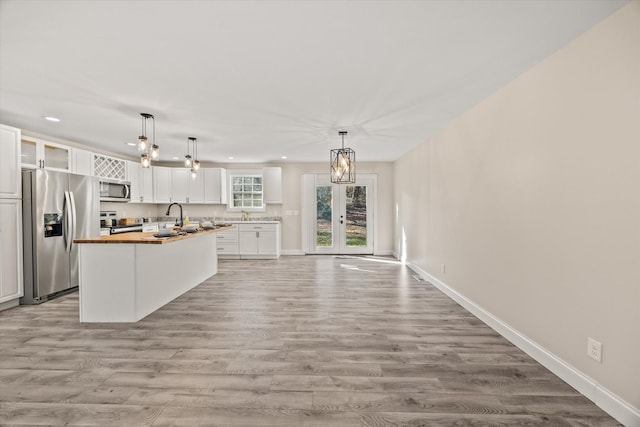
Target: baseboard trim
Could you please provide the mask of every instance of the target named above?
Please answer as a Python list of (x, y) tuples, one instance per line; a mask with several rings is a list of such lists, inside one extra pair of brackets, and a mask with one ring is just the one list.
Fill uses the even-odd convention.
[(281, 250), (281, 255), (286, 256), (304, 256), (305, 254), (305, 252), (301, 250), (297, 249), (289, 249), (287, 250)]
[(15, 298), (15, 299), (7, 301), (0, 303), (0, 311), (6, 310), (17, 306), (19, 305), (19, 298)]
[(392, 250), (377, 250), (379, 251), (374, 251), (373, 255), (376, 256), (393, 256), (393, 254), (394, 254)]
[(618, 421), (628, 427), (640, 427), (640, 410), (636, 408), (576, 368), (487, 311), (437, 278), (412, 263), (407, 263), (408, 267), (432, 284), (486, 324), (574, 388)]
[(395, 259), (399, 260), (400, 258), (399, 254), (396, 250), (392, 250), (391, 253), (391, 254)]

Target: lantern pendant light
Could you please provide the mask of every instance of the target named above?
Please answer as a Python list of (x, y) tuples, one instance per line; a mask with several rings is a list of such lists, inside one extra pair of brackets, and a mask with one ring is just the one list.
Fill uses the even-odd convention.
[(355, 151), (349, 148), (344, 148), (344, 138), (348, 131), (340, 131), (339, 134), (342, 138), (342, 148), (336, 149), (332, 149), (330, 153), (330, 166), (331, 182), (341, 184), (356, 183), (355, 168)]
[[(159, 158), (159, 147), (155, 141), (155, 119), (152, 114), (144, 113), (139, 113), (142, 117), (142, 134), (138, 138), (138, 144), (137, 146), (141, 156), (141, 163), (142, 167), (146, 168), (150, 167), (151, 159), (158, 160)], [(147, 135), (147, 131), (146, 127), (148, 118), (152, 120), (152, 141), (150, 146)]]

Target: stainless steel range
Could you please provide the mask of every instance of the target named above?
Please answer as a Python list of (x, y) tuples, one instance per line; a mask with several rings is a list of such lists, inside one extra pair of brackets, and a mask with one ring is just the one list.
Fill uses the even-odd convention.
[(142, 223), (123, 225), (118, 225), (117, 219), (117, 215), (116, 211), (100, 211), (100, 234), (103, 235), (117, 234), (129, 232), (138, 232), (143, 230)]
[(128, 225), (118, 225), (112, 226), (110, 230), (110, 234), (117, 234), (131, 232), (141, 232), (143, 228), (142, 224), (132, 224)]

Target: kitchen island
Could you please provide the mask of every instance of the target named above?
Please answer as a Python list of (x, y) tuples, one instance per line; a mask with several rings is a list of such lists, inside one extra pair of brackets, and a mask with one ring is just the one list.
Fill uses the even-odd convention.
[(209, 230), (166, 238), (154, 238), (154, 232), (138, 232), (74, 240), (79, 246), (79, 276), (80, 322), (135, 322), (145, 317), (217, 273), (216, 233), (233, 227), (223, 227)]

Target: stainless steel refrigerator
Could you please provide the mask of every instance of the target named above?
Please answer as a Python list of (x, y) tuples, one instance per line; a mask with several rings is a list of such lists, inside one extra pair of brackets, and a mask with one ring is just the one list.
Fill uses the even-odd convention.
[(73, 174), (36, 169), (22, 171), (23, 206), (24, 270), (24, 297), (20, 299), (20, 304), (37, 304), (77, 288), (79, 284), (78, 253), (77, 245), (73, 243), (73, 239), (99, 236), (99, 182), (97, 178)]

